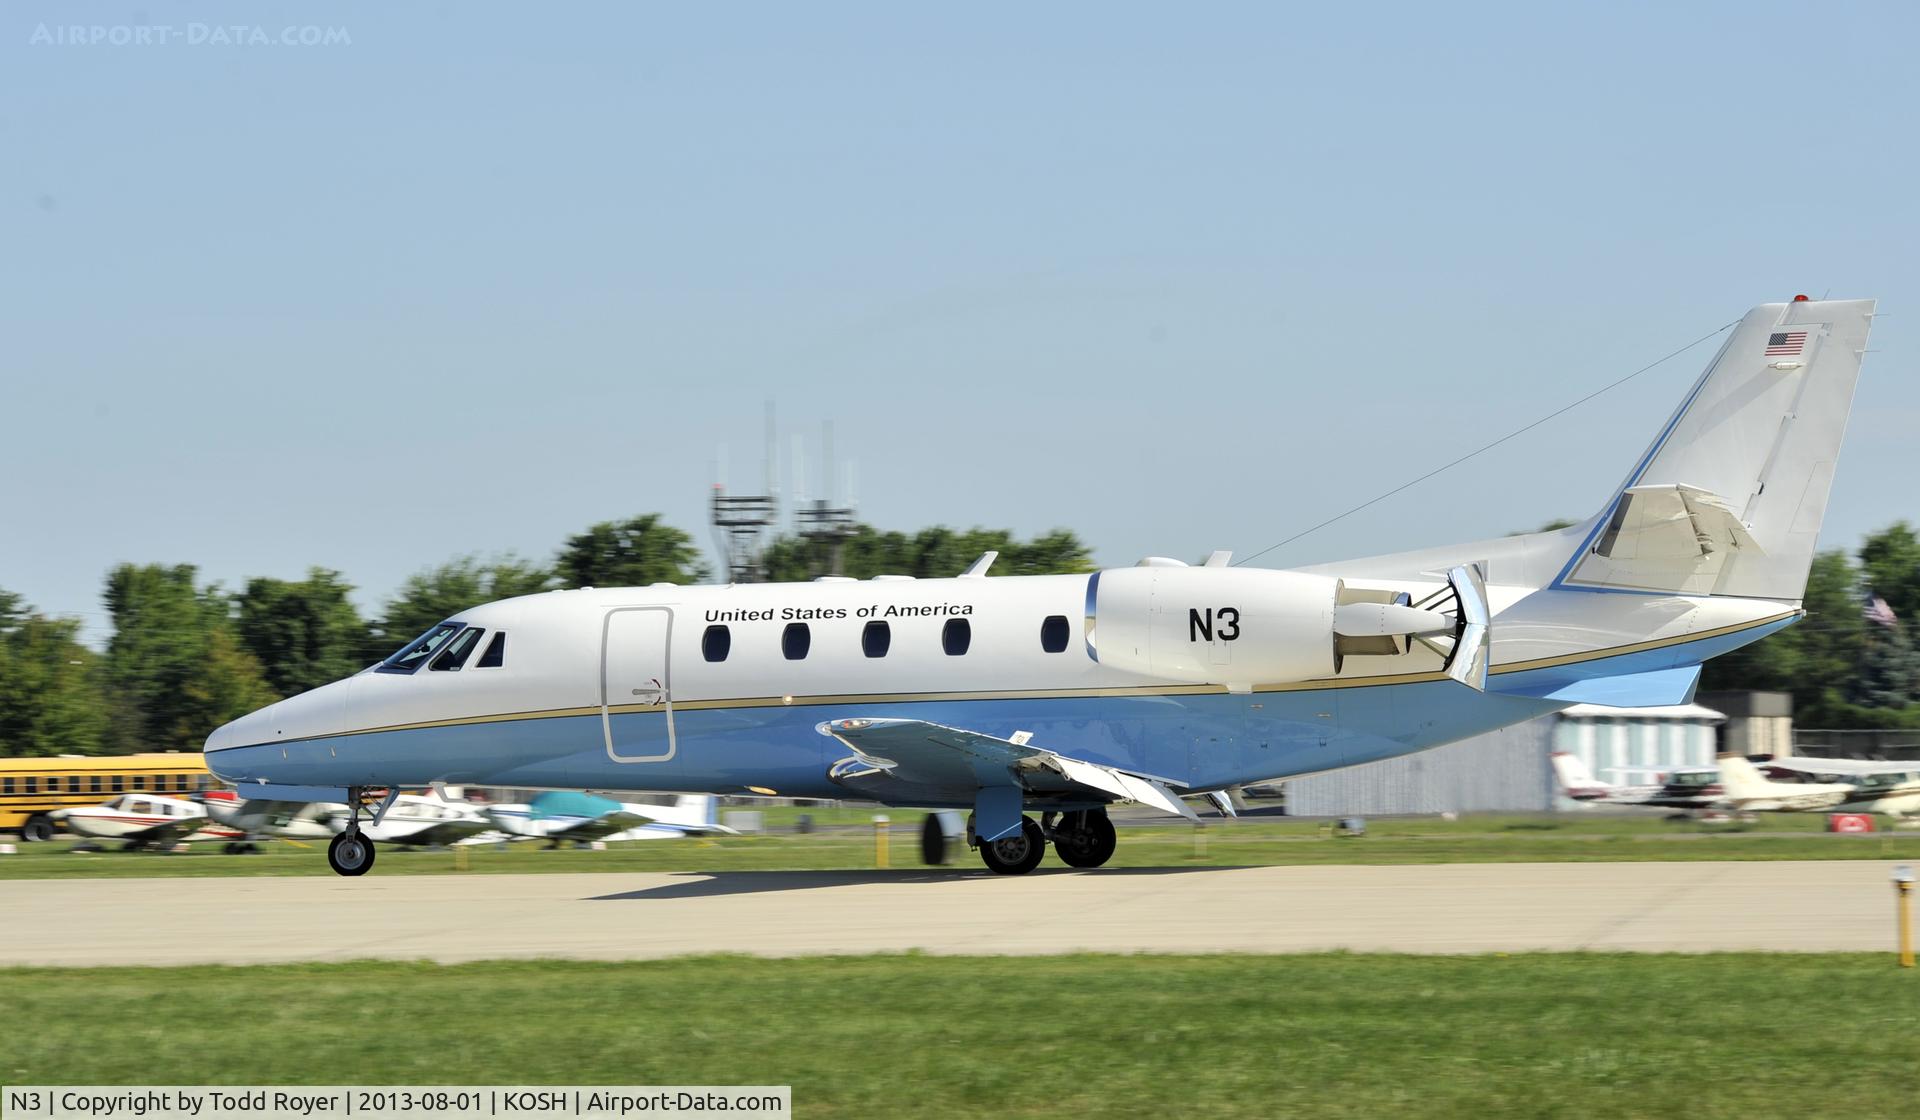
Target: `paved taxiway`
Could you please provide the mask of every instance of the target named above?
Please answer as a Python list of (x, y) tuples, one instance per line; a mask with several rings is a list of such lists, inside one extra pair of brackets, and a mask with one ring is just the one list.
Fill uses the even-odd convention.
[(1176, 869), (1046, 870), (1017, 879), (971, 870), (685, 874), (568, 874), (333, 877), (0, 881), (0, 908), (11, 917), (0, 945), (0, 965), (181, 964), (394, 958), (448, 961), (520, 957), (628, 959), (711, 952), (792, 955), (917, 950), (939, 953), (1040, 954), (1083, 950), (1129, 952), (1276, 952), (1330, 949), (1430, 952), (1557, 950), (1885, 950), (1891, 946), (1893, 906), (1889, 862), (1838, 861), (1497, 864)]

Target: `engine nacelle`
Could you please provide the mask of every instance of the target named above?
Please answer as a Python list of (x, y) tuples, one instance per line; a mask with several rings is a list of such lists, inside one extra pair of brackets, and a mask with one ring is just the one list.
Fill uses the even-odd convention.
[(1091, 578), (1087, 608), (1087, 633), (1092, 655), (1102, 664), (1163, 679), (1240, 687), (1259, 683), (1293, 682), (1331, 676), (1336, 672), (1334, 620), (1341, 584), (1337, 579), (1305, 573), (1251, 568), (1155, 566), (1105, 570)]

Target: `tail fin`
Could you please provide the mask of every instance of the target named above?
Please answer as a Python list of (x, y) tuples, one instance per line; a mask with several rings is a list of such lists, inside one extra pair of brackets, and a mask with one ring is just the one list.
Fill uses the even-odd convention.
[(1578, 756), (1566, 751), (1553, 751), (1550, 757), (1554, 772), (1562, 791), (1569, 797), (1577, 800), (1595, 797), (1615, 788), (1612, 784), (1599, 781)]
[(1802, 599), (1874, 311), (1872, 300), (1797, 301), (1760, 306), (1747, 314), (1610, 502), (1584, 529), (1582, 541), (1554, 585), (1792, 600)]
[(715, 796), (706, 794), (680, 794), (675, 797), (675, 807), (688, 810), (697, 817), (697, 821), (687, 822), (711, 828), (718, 824), (719, 799)]
[(1737, 755), (1722, 754), (1716, 758), (1722, 787), (1727, 797), (1737, 803), (1770, 796), (1769, 782), (1748, 759)]

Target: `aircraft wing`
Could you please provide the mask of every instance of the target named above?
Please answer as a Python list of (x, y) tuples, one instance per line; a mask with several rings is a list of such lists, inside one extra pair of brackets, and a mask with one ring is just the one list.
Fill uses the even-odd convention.
[(1012, 740), (918, 720), (853, 718), (822, 722), (816, 729), (852, 748), (855, 756), (834, 766), (833, 777), (842, 784), (873, 790), (877, 779), (888, 779), (903, 786), (956, 791), (971, 801), (974, 791), (991, 787), (1019, 786), (1029, 790), (1078, 794), (1102, 801), (1130, 800), (1194, 820), (1198, 816), (1170, 787), (1180, 783), (1081, 759), (1029, 745), (1020, 734)]
[(545, 836), (548, 840), (587, 841), (601, 839), (649, 824), (651, 818), (625, 808), (620, 808), (592, 817), (583, 818), (561, 827), (550, 826)]

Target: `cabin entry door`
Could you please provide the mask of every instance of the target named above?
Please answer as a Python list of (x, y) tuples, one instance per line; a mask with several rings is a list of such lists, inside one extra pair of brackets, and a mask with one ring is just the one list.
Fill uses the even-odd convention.
[(676, 750), (670, 655), (674, 614), (671, 606), (617, 607), (606, 614), (603, 626), (600, 691), (603, 729), (608, 757), (619, 763), (658, 763), (674, 758)]

